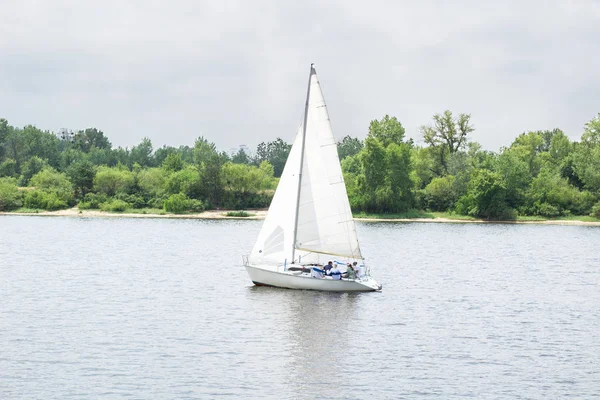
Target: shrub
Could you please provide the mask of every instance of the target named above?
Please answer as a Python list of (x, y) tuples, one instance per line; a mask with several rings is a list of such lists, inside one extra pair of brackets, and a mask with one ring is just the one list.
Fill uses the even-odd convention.
[(28, 208), (49, 210), (49, 211), (67, 208), (68, 206), (67, 202), (62, 199), (54, 192), (49, 192), (42, 190), (32, 190), (25, 194), (24, 202), (24, 206)]
[(188, 166), (179, 171), (171, 173), (166, 180), (165, 187), (167, 194), (176, 194), (183, 193), (190, 197), (199, 197), (202, 191), (202, 185), (201, 176), (196, 167)]
[(134, 174), (127, 169), (116, 167), (112, 168), (104, 166), (100, 166), (93, 180), (94, 189), (98, 192), (111, 196), (121, 192), (127, 192), (134, 184)]
[(113, 200), (102, 204), (100, 208), (103, 211), (118, 212), (122, 212), (130, 208), (130, 204), (122, 200), (117, 199), (113, 199)]
[(506, 188), (499, 174), (486, 170), (480, 169), (474, 171), (468, 186), (468, 193), (461, 197), (456, 204), (456, 212), (460, 214), (489, 219), (503, 220), (508, 219), (514, 219), (516, 214), (514, 210), (509, 207), (506, 202)]
[(201, 200), (193, 199), (189, 199), (187, 205), (187, 210), (193, 212), (200, 212), (204, 211), (204, 205), (202, 201)]
[(167, 196), (161, 195), (163, 196), (159, 196), (149, 199), (147, 202), (148, 206), (154, 208), (163, 209), (165, 200), (167, 199)]
[(115, 199), (122, 200), (125, 202), (130, 204), (132, 208), (139, 209), (146, 207), (146, 202), (142, 196), (130, 194), (120, 193), (115, 196)]
[(186, 195), (182, 193), (177, 193), (179, 194), (174, 194), (168, 197), (164, 202), (164, 209), (166, 212), (179, 213), (185, 212), (187, 208), (188, 203), (188, 199)]
[(166, 212), (178, 213), (182, 213), (186, 211), (197, 212), (205, 211), (204, 205), (202, 201), (195, 199), (189, 199), (184, 193), (180, 193), (169, 196), (163, 203), (163, 207)]
[(590, 216), (597, 218), (600, 218), (600, 201), (599, 201), (592, 207)]
[(557, 217), (561, 215), (561, 211), (555, 206), (546, 202), (540, 203), (537, 202), (534, 204), (535, 214), (538, 215), (551, 218)]
[(245, 211), (231, 211), (226, 213), (226, 216), (231, 217), (248, 217), (252, 215)]
[[(164, 190), (166, 175), (164, 170), (160, 168), (148, 168), (140, 171), (137, 175), (137, 182), (139, 187), (145, 195), (155, 196), (160, 194), (164, 192)], [(162, 205), (158, 208), (162, 208)]]
[(75, 205), (75, 200), (73, 194), (73, 188), (72, 184), (66, 176), (65, 174), (58, 172), (51, 167), (47, 167), (33, 176), (29, 181), (30, 185), (36, 187), (36, 189), (41, 190), (47, 193), (54, 193), (56, 197), (66, 204), (69, 205)]
[(91, 193), (87, 193), (84, 198), (84, 201), (78, 205), (80, 209), (82, 203), (86, 203), (87, 204), (83, 206), (88, 208), (89, 209), (100, 209), (100, 206), (104, 203), (106, 203), (109, 199), (106, 195), (102, 194)]
[(17, 185), (15, 179), (5, 178), (0, 178), (0, 211), (7, 211), (11, 210), (16, 209), (22, 206), (22, 193), (18, 190)]
[(454, 176), (451, 175), (443, 177), (436, 177), (424, 188), (425, 196), (425, 200), (429, 209), (436, 211), (444, 211), (453, 208), (456, 198), (453, 188), (453, 184), (455, 180)]
[(94, 208), (92, 207), (90, 202), (89, 202), (82, 201), (78, 203), (77, 206), (79, 210), (86, 210)]

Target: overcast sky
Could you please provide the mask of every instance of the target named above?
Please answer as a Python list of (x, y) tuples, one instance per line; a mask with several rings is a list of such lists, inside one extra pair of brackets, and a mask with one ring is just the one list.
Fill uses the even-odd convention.
[(0, 115), (16, 127), (30, 124), (53, 131), (94, 127), (102, 129), (115, 146), (134, 146), (146, 135), (157, 148), (163, 145), (190, 145), (202, 134), (224, 151), (244, 143), (254, 150), (258, 143), (281, 137), (290, 143), (301, 120), (310, 62), (315, 62), (337, 139), (347, 135), (365, 138), (370, 120), (389, 114), (398, 117), (410, 137), (420, 140), (418, 127), (431, 121), (431, 115), (448, 109), (456, 113), (470, 113), (476, 130), (471, 137), (492, 151), (509, 145), (518, 134), (528, 130), (562, 128), (572, 139), (579, 139), (585, 123), (600, 113), (600, 0), (542, 1), (385, 1), (381, 0), (227, 1), (132, 1), (2, 0), (0, 31)]

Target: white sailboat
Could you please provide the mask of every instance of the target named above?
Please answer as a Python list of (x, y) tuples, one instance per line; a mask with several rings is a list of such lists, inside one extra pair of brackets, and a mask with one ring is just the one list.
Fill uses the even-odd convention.
[[(328, 113), (315, 69), (311, 64), (306, 102), (303, 122), (296, 136), (266, 218), (250, 256), (244, 258), (245, 267), (254, 284), (284, 288), (347, 292), (354, 291), (381, 291), (381, 286), (370, 275), (369, 269), (364, 266), (364, 260), (361, 253), (338, 156), (337, 145), (332, 132)], [(330, 276), (315, 277), (317, 271), (330, 261), (343, 265), (342, 272), (346, 270), (346, 264), (356, 262), (358, 275), (353, 279), (334, 279)]]

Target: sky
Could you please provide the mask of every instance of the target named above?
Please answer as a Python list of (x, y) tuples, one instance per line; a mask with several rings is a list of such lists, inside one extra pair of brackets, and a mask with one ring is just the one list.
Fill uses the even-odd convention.
[(585, 123), (600, 113), (600, 0), (542, 1), (414, 1), (354, 0), (254, 1), (143, 0), (88, 2), (73, 0), (2, 0), (0, 31), (0, 116), (14, 126), (34, 125), (45, 130), (100, 128), (115, 146), (132, 147), (148, 136), (155, 147), (189, 145), (202, 135), (223, 151), (244, 144), (255, 150), (257, 143), (281, 138), (291, 143), (302, 118), (310, 63), (315, 63), (330, 115), (335, 136), (367, 137), (369, 121), (395, 115), (405, 128), (407, 136), (422, 144), (419, 127), (431, 123), (433, 115), (445, 111), (470, 114), (475, 129), (470, 138), (495, 152), (525, 131), (559, 128), (574, 140), (579, 140)]

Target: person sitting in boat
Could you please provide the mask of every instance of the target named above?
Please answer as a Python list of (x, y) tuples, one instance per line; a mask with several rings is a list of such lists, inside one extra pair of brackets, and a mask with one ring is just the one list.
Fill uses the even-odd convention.
[(364, 276), (364, 268), (362, 269), (358, 266), (356, 261), (354, 262), (353, 263), (353, 268), (355, 272), (357, 278), (358, 277), (362, 277), (363, 274)]
[(356, 279), (356, 272), (352, 265), (349, 263), (347, 264), (347, 268), (346, 272), (341, 276), (353, 280)]
[(342, 275), (340, 270), (338, 268), (336, 264), (330, 271), (331, 278), (334, 280), (340, 280)]
[(332, 261), (329, 261), (328, 263), (323, 269), (326, 275), (330, 275), (331, 271), (333, 267)]

